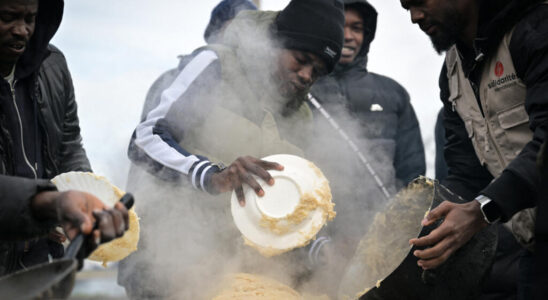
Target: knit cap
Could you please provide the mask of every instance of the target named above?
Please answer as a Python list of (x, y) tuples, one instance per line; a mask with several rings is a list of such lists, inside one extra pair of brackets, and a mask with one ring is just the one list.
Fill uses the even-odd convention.
[(313, 53), (317, 55), (325, 61), (328, 71), (331, 72), (338, 61), (340, 57), (344, 38), (344, 27), (345, 19), (343, 3), (339, 0), (292, 0), (285, 9), (280, 12), (275, 22), (275, 34), (281, 40), (283, 47), (290, 49), (305, 51)]

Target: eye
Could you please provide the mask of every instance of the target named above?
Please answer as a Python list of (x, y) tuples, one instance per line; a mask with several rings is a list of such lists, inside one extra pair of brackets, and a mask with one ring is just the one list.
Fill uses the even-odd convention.
[(28, 24), (34, 24), (36, 19), (36, 15), (34, 14), (30, 15), (25, 17), (25, 22)]
[(298, 63), (303, 65), (307, 63), (306, 59), (303, 57), (297, 55), (296, 57), (295, 55), (295, 59)]
[(15, 20), (15, 18), (12, 14), (6, 13), (1, 13), (0, 16), (0, 20), (7, 23), (11, 22)]
[(363, 26), (360, 25), (356, 25), (352, 27), (352, 30), (356, 32), (363, 32)]

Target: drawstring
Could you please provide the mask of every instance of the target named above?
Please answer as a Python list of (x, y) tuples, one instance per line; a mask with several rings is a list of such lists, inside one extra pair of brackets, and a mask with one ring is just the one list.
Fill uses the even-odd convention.
[(366, 169), (374, 179), (380, 189), (388, 201), (390, 198), (390, 194), (386, 188), (384, 184), (366, 157), (359, 149), (357, 145), (352, 141), (350, 137), (321, 105), (313, 95), (309, 93), (308, 96), (308, 100), (313, 104), (315, 108), (319, 110), (322, 115), (327, 119), (330, 124), (348, 144), (352, 150), (356, 153), (360, 161), (365, 167)]

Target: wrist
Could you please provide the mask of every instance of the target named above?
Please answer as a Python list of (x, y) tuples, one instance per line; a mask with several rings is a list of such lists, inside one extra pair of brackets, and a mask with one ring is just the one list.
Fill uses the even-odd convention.
[(49, 220), (58, 220), (58, 214), (56, 201), (59, 198), (60, 192), (54, 191), (44, 191), (40, 192), (33, 197), (30, 202), (31, 210), (32, 213), (35, 218), (40, 221)]
[(488, 224), (493, 224), (499, 221), (501, 217), (500, 209), (499, 208), (497, 204), (488, 197), (487, 197), (483, 195), (479, 195), (473, 200), (479, 204), (479, 208), (483, 218)]
[(215, 195), (220, 193), (219, 189), (216, 184), (214, 179), (214, 175), (219, 173), (223, 171), (226, 167), (224, 164), (220, 163), (218, 164), (212, 164), (210, 169), (206, 172), (204, 179), (204, 190), (210, 194)]

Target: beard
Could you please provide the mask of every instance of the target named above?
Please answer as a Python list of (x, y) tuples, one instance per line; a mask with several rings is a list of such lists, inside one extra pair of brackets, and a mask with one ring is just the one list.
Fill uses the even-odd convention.
[(432, 25), (436, 26), (438, 30), (435, 34), (430, 36), (431, 41), (434, 48), (439, 54), (441, 54), (446, 51), (452, 46), (456, 43), (463, 30), (465, 23), (456, 8), (452, 7), (448, 7), (445, 11), (443, 17), (443, 22), (432, 21)]

